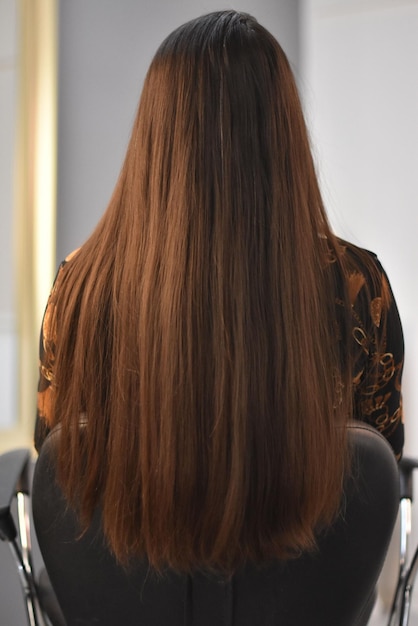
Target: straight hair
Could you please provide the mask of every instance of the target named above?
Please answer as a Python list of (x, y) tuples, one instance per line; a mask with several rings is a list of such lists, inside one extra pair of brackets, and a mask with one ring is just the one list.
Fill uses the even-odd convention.
[(149, 67), (121, 174), (105, 214), (91, 236), (62, 271), (52, 298), (57, 339), (54, 369), (53, 423), (63, 427), (58, 476), (70, 503), (75, 505), (86, 528), (97, 506), (101, 508), (104, 534), (112, 551), (123, 564), (144, 555), (157, 571), (169, 566), (183, 572), (202, 566), (232, 572), (245, 562), (292, 557), (314, 547), (317, 530), (333, 521), (339, 509), (347, 460), (345, 424), (352, 412), (346, 319), (338, 325), (335, 299), (337, 276), (344, 274), (339, 243), (329, 227), (318, 185), (300, 101), (288, 61), (276, 39), (251, 16), (233, 11), (211, 13), (181, 26), (162, 43)]

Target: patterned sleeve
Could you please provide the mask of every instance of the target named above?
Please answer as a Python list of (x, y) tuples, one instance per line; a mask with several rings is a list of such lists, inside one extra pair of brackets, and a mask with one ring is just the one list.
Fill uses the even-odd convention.
[(56, 320), (56, 295), (63, 277), (63, 269), (66, 264), (74, 255), (78, 251), (73, 251), (60, 265), (49, 296), (42, 323), (40, 335), (39, 350), (39, 376), (37, 400), (37, 408), (34, 439), (35, 447), (38, 452), (48, 432), (52, 420), (52, 402), (54, 391), (54, 371), (55, 351), (57, 335)]
[(381, 282), (378, 288), (368, 285), (367, 273), (355, 272), (349, 277), (349, 295), (352, 303), (353, 325), (352, 337), (355, 357), (353, 382), (355, 418), (366, 422), (376, 428), (390, 443), (398, 459), (401, 457), (404, 441), (404, 432), (402, 410), (401, 382), (404, 354), (404, 345), (402, 327), (396, 303), (386, 274), (376, 257), (372, 255), (381, 277)]

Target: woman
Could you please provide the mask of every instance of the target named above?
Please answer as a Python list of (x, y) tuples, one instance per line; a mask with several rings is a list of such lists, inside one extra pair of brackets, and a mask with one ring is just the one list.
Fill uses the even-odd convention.
[(38, 412), (37, 447), (48, 430), (61, 423), (60, 480), (69, 501), (76, 504), (86, 526), (98, 502), (102, 506), (104, 531), (112, 551), (121, 562), (145, 553), (155, 569), (168, 565), (185, 572), (198, 565), (232, 571), (247, 559), (258, 562), (270, 557), (288, 557), (315, 546), (315, 530), (334, 519), (340, 503), (343, 476), (348, 460), (344, 424), (353, 417), (373, 424), (386, 436), (399, 456), (403, 445), (400, 392), (403, 351), (402, 332), (396, 307), (386, 276), (374, 255), (337, 239), (330, 229), (319, 191), (301, 107), (288, 61), (276, 40), (250, 16), (228, 10), (196, 19), (175, 30), (160, 46), (148, 72), (125, 161), (107, 211), (88, 241), (61, 266), (47, 306), (43, 327)]

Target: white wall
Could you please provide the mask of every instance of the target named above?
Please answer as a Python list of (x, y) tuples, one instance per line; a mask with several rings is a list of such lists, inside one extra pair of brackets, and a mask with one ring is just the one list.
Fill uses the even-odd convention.
[[(389, 275), (398, 304), (404, 328), (406, 347), (404, 383), (404, 400), (406, 431), (406, 452), (418, 456), (418, 388), (417, 384), (418, 326), (418, 291), (417, 287), (418, 255), (418, 0), (306, 0), (302, 3), (303, 15), (302, 59), (303, 89), (325, 199), (336, 231), (346, 238), (377, 252)], [(418, 527), (418, 516), (416, 512), (414, 527)]]
[(57, 262), (86, 239), (106, 207), (120, 169), (145, 74), (153, 55), (161, 41), (177, 26), (190, 19), (211, 11), (231, 7), (251, 13), (279, 38), (294, 65), (298, 64), (298, 0), (242, 0), (231, 4), (218, 0), (72, 0), (60, 2), (59, 122)]

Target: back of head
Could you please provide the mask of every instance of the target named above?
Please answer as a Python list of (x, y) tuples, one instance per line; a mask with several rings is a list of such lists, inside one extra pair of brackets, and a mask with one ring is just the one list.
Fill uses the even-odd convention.
[[(322, 206), (299, 99), (288, 61), (276, 40), (250, 16), (228, 10), (198, 18), (177, 29), (161, 45), (149, 69), (125, 162), (110, 205), (95, 232), (65, 269), (56, 302), (58, 338), (56, 358), (54, 421), (62, 423), (61, 480), (65, 491), (87, 523), (99, 501), (103, 509), (104, 530), (113, 552), (122, 560), (145, 552), (154, 567), (167, 565), (186, 570), (198, 565), (232, 570), (244, 561), (291, 556), (314, 545), (315, 529), (331, 520), (338, 508), (345, 460), (344, 422), (349, 412), (349, 398), (334, 332), (335, 306), (327, 258), (335, 245)], [(86, 416), (86, 435), (81, 448), (77, 434), (80, 413)]]

